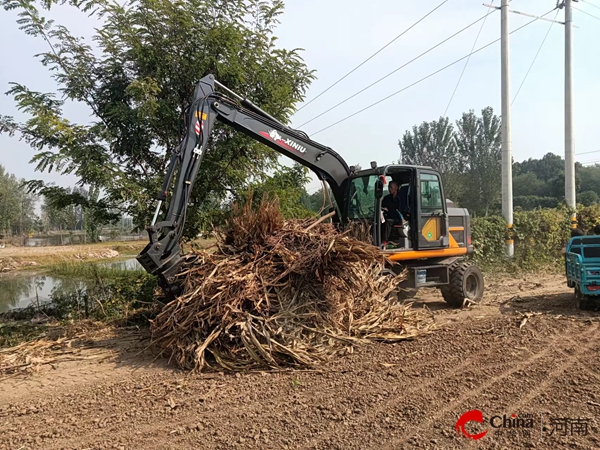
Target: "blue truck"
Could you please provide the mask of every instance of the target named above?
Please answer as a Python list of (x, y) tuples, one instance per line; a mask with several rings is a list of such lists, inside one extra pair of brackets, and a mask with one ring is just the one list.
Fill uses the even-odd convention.
[(598, 235), (572, 237), (567, 244), (565, 258), (565, 266), (567, 281), (567, 285), (575, 290), (575, 296), (578, 308), (582, 310), (596, 310), (600, 309), (600, 236)]

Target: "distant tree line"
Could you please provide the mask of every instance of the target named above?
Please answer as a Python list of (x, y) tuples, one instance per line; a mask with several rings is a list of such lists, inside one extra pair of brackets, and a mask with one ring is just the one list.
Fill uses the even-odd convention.
[[(475, 216), (486, 216), (499, 214), (501, 209), (501, 118), (495, 115), (491, 107), (485, 107), (478, 117), (472, 110), (466, 113), (453, 125), (447, 117), (413, 126), (411, 130), (406, 131), (398, 143), (401, 151), (400, 163), (427, 165), (439, 170), (442, 174), (447, 197), (460, 206), (468, 209)], [(513, 162), (513, 203), (516, 210), (532, 210), (538, 208), (554, 208), (564, 201), (565, 162), (561, 156), (549, 153), (542, 158)], [(596, 204), (600, 198), (600, 165), (586, 166), (576, 162), (576, 182), (577, 202), (585, 206)]]
[[(45, 186), (37, 193), (32, 192), (27, 182), (23, 179), (19, 179), (13, 174), (9, 174), (4, 167), (0, 164), (0, 234), (4, 239), (31, 233), (40, 233), (68, 231), (84, 231), (89, 242), (97, 242), (102, 229), (108, 226), (116, 226), (119, 232), (130, 233), (133, 228), (132, 219), (121, 215), (118, 211), (106, 210), (105, 205), (98, 200), (99, 194), (97, 190), (83, 188), (78, 186), (65, 188), (54, 186)], [(36, 214), (36, 206), (40, 202), (40, 214)]]

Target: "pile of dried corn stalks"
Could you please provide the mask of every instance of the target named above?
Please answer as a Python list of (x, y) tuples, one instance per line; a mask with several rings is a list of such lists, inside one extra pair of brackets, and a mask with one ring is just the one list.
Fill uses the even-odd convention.
[(259, 207), (253, 210), (249, 200), (243, 208), (235, 210), (232, 220), (217, 235), (217, 249), (214, 253), (198, 252), (183, 267), (178, 276), (184, 287), (183, 295), (166, 305), (153, 322), (151, 329), (154, 342), (171, 354), (179, 366), (190, 369), (201, 370), (207, 367), (220, 367), (231, 371), (255, 368), (281, 368), (287, 366), (313, 366), (341, 350), (351, 350), (351, 344), (365, 340), (403, 340), (428, 331), (430, 324), (427, 314), (390, 300), (403, 276), (381, 275), (385, 260), (377, 248), (336, 231), (332, 225), (315, 219), (283, 221), (276, 201), (263, 199)]

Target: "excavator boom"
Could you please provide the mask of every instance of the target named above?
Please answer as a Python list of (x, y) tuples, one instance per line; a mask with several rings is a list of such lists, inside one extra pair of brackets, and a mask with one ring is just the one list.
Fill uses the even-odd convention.
[[(183, 259), (179, 243), (185, 222), (187, 208), (195, 181), (208, 145), (208, 141), (216, 120), (220, 121), (247, 135), (312, 170), (319, 179), (327, 182), (338, 205), (344, 205), (347, 185), (350, 174), (350, 169), (342, 157), (330, 148), (313, 141), (303, 132), (291, 129), (246, 99), (240, 97), (217, 82), (212, 75), (206, 75), (195, 87), (193, 100), (187, 114), (187, 125), (186, 136), (173, 154), (161, 191), (158, 196), (158, 203), (152, 223), (148, 228), (150, 242), (137, 257), (141, 265), (150, 273), (158, 276), (160, 285), (169, 297), (178, 295), (177, 286), (171, 285), (171, 279), (175, 275)], [(176, 169), (178, 173), (168, 210), (163, 221), (156, 223), (163, 202), (166, 198)], [(233, 95), (237, 100), (230, 98), (215, 90), (215, 85), (219, 86)], [(344, 208), (340, 208), (339, 215), (344, 214)]]

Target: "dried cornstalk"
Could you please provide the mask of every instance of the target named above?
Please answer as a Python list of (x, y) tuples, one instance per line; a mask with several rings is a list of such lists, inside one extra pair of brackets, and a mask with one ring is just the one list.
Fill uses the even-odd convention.
[(264, 199), (255, 211), (248, 200), (243, 209), (234, 211), (233, 217), (224, 229), (217, 233), (217, 251), (213, 253), (199, 252), (184, 265), (178, 276), (184, 287), (183, 295), (166, 305), (153, 322), (151, 328), (154, 343), (169, 353), (179, 366), (190, 369), (201, 370), (207, 367), (219, 367), (232, 371), (256, 368), (280, 368), (288, 366), (313, 366), (346, 349), (352, 344), (369, 340), (399, 340), (411, 338), (429, 330), (430, 323), (424, 314), (390, 299), (404, 275), (393, 277), (381, 274), (386, 262), (378, 248), (336, 231), (333, 225), (312, 219), (284, 221), (276, 202)]

